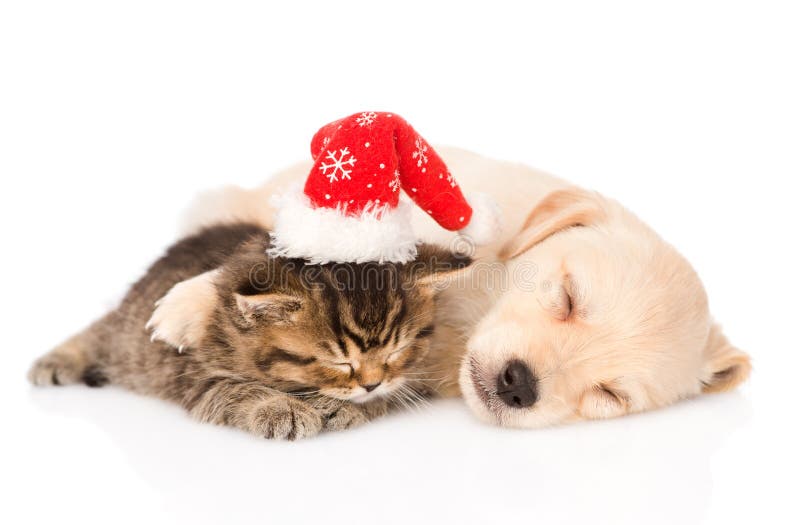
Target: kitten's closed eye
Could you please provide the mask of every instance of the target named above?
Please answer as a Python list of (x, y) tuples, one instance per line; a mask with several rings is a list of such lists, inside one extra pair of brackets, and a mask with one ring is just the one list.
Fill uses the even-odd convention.
[(353, 365), (350, 363), (342, 362), (337, 363), (328, 363), (324, 365), (334, 369), (335, 369), (349, 375), (351, 378), (355, 372)]
[(420, 330), (419, 331), (416, 336), (417, 339), (420, 339), (432, 336), (434, 333), (434, 325), (430, 325), (426, 326)]
[(389, 354), (386, 359), (386, 363), (388, 364), (396, 362), (405, 352), (408, 348), (409, 347), (404, 347), (402, 348), (397, 350)]

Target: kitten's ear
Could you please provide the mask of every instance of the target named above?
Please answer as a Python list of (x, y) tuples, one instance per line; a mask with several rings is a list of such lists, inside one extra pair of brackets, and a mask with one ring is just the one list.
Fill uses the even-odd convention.
[(418, 247), (418, 256), (413, 262), (408, 264), (408, 270), (411, 281), (415, 284), (438, 292), (459, 276), (465, 274), (472, 261), (470, 257), (452, 252), (446, 249), (430, 244), (423, 244)]
[(281, 293), (268, 293), (252, 295), (245, 295), (237, 293), (234, 296), (237, 312), (245, 326), (251, 326), (257, 321), (261, 320), (277, 324), (289, 324), (292, 320), (293, 314), (302, 308), (303, 300), (297, 296)]

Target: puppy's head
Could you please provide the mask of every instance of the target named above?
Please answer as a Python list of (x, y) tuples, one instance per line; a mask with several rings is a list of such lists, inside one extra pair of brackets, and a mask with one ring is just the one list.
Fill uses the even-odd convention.
[(502, 249), (501, 257), (506, 260), (515, 282), (478, 326), (468, 344), (460, 375), (461, 389), (469, 405), (482, 419), (507, 426), (536, 427), (581, 419), (608, 418), (655, 408), (704, 392), (717, 392), (735, 387), (749, 376), (749, 356), (731, 346), (711, 319), (704, 287), (688, 262), (644, 224), (615, 202), (577, 188), (550, 193), (532, 212), (519, 234)]

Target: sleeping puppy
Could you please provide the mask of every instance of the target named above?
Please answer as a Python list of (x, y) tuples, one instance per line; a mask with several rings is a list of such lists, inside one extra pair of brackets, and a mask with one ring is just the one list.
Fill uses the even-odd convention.
[(732, 347), (709, 317), (707, 298), (700, 280), (686, 260), (622, 206), (603, 197), (574, 188), (552, 192), (535, 207), (519, 233), (498, 252), (512, 275), (522, 266), (536, 267), (538, 286), (534, 288), (516, 287), (506, 291), (478, 324), (469, 341), (460, 374), (461, 389), (470, 407), (483, 419), (509, 426), (536, 427), (578, 419), (608, 418), (665, 406), (687, 397), (733, 388), (747, 377), (750, 369), (748, 356)]
[[(733, 389), (750, 375), (750, 357), (730, 344), (710, 316), (705, 289), (691, 266), (679, 253), (619, 203), (524, 166), (490, 160), (462, 150), (440, 148), (442, 156), (459, 179), (462, 190), (487, 192), (500, 204), (505, 216), (505, 232), (494, 244), (481, 248), (469, 279), (456, 282), (441, 294), (437, 307), (437, 329), (430, 354), (438, 356), (437, 377), (445, 376), (438, 392), (443, 395), (463, 395), (472, 411), (484, 421), (510, 427), (537, 427), (584, 419), (608, 418), (659, 408), (696, 395)], [(303, 163), (276, 176), (255, 191), (231, 188), (203, 195), (192, 208), (186, 227), (190, 232), (205, 225), (243, 220), (271, 227), (273, 211), (268, 198), (303, 180), (310, 166)], [(159, 334), (177, 346), (193, 336), (184, 329), (203, 316), (202, 300), (205, 283), (195, 282), (163, 300), (154, 318)], [(453, 248), (465, 241), (440, 229), (424, 213), (415, 211), (414, 226), (422, 240)]]

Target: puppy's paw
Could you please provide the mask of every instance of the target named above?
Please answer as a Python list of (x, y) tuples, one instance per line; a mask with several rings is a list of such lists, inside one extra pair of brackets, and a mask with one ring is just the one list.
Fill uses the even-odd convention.
[(338, 431), (353, 428), (364, 424), (368, 422), (370, 418), (364, 408), (350, 403), (346, 403), (335, 410), (327, 416), (324, 427), (326, 431)]
[(84, 372), (84, 367), (82, 363), (68, 355), (52, 353), (42, 357), (35, 362), (28, 373), (28, 379), (33, 385), (40, 386), (64, 385), (80, 383)]
[(202, 340), (207, 325), (216, 305), (216, 289), (213, 281), (219, 270), (212, 270), (177, 284), (162, 298), (157, 302), (154, 312), (147, 324), (146, 329), (151, 331), (153, 340), (160, 340), (182, 351), (185, 348), (195, 346)]
[(321, 415), (315, 409), (304, 402), (290, 397), (277, 396), (260, 402), (253, 410), (250, 420), (250, 428), (253, 433), (269, 439), (277, 439), (294, 440), (314, 436), (322, 430), (323, 422)]

